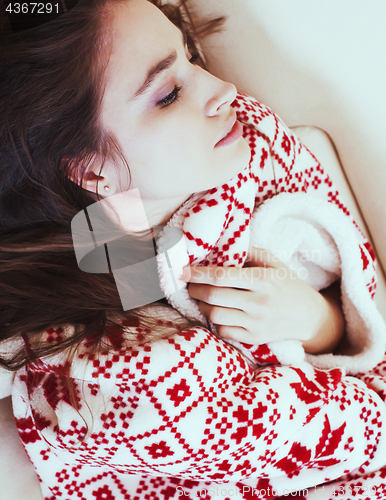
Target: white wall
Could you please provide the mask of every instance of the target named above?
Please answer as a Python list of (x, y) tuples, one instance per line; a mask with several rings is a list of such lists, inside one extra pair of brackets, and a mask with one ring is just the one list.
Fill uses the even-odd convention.
[(336, 145), (350, 182), (368, 224), (379, 255), (385, 267), (386, 257), (386, 104), (386, 0), (189, 0), (197, 17), (224, 13), (228, 15), (225, 33), (209, 36), (203, 43), (210, 70), (215, 74), (234, 83), (240, 88), (273, 108), (289, 126), (300, 125), (315, 125), (327, 131)]

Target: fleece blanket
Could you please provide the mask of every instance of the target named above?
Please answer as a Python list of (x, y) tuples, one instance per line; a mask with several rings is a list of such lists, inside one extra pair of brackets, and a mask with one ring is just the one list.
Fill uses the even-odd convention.
[[(370, 246), (354, 225), (331, 182), (318, 163), (268, 107), (240, 93), (234, 104), (251, 149), (250, 167), (222, 186), (192, 196), (174, 216), (159, 239), (161, 282), (171, 304), (188, 316), (201, 320), (203, 324), (155, 342), (147, 340), (148, 331), (127, 323), (124, 330), (103, 332), (112, 349), (96, 353), (90, 350), (91, 338), (80, 344), (70, 363), (63, 353), (29, 364), (3, 383), (7, 393), (12, 390), (13, 411), (20, 437), (39, 478), (44, 499), (168, 500), (202, 498), (209, 500), (288, 498), (313, 498), (317, 500), (341, 500), (354, 497), (384, 500), (386, 466), (386, 361), (381, 361), (371, 372), (354, 378), (343, 373), (364, 371), (382, 357), (384, 346), (383, 324), (371, 303), (375, 285)], [(204, 328), (205, 320), (187, 293), (185, 283), (176, 281), (184, 264), (245, 265), (249, 243), (279, 251), (281, 259), (294, 268), (315, 287), (322, 287), (339, 277), (351, 350), (343, 355), (305, 357), (300, 344), (242, 347), (262, 367), (253, 368), (238, 351)], [(73, 332), (72, 326), (48, 328), (43, 339), (52, 344)], [(180, 227), (185, 237), (173, 252), (168, 246), (168, 227)], [(135, 347), (127, 343), (127, 334), (139, 336)], [(310, 194), (322, 203), (311, 210)], [(69, 398), (68, 383), (75, 389), (76, 399)], [(335, 367), (324, 371), (312, 365), (318, 364)], [(173, 321), (172, 310), (166, 309), (167, 320)], [(306, 202), (299, 196), (307, 192)], [(321, 254), (310, 251), (316, 247)]]
[[(296, 365), (306, 360), (319, 368), (327, 369), (334, 367), (344, 368), (347, 373), (354, 374), (369, 371), (382, 360), (386, 341), (386, 330), (384, 322), (369, 293), (363, 271), (363, 263), (356, 230), (350, 219), (337, 207), (312, 195), (304, 193), (282, 193), (264, 202), (252, 215), (249, 226), (243, 228), (242, 235), (237, 241), (234, 237), (235, 228), (223, 227), (222, 215), (229, 211), (229, 202), (220, 191), (210, 194), (210, 203), (207, 194), (192, 201), (192, 205), (183, 207), (170, 222), (170, 226), (181, 228), (186, 236), (185, 254), (181, 246), (167, 259), (169, 245), (167, 228), (159, 240), (159, 264), (160, 282), (170, 303), (184, 315), (209, 326), (198, 307), (198, 302), (189, 296), (186, 285), (179, 280), (177, 288), (170, 269), (171, 264), (175, 278), (181, 275), (183, 266), (191, 262), (203, 264), (213, 262), (214, 248), (222, 247), (221, 265), (242, 265), (245, 260), (249, 245), (269, 250), (316, 290), (323, 290), (340, 278), (342, 303), (345, 318), (348, 347), (344, 354), (306, 355), (299, 341), (292, 340), (268, 343), (268, 347), (281, 364)], [(245, 188), (227, 216), (236, 220), (242, 196), (255, 196)], [(245, 353), (249, 354), (241, 343), (231, 342)], [(195, 212), (200, 203), (205, 208)]]

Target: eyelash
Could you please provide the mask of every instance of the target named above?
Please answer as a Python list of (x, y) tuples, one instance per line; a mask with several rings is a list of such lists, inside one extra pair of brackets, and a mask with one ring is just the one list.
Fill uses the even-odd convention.
[[(161, 107), (165, 107), (170, 105), (177, 101), (180, 97), (180, 92), (182, 88), (182, 86), (175, 86), (173, 90), (169, 94), (159, 101), (156, 103)], [(189, 60), (189, 61), (193, 65), (199, 56), (199, 53), (194, 53)]]
[(161, 107), (165, 107), (170, 105), (178, 100), (180, 96), (179, 93), (182, 88), (182, 86), (175, 86), (171, 93), (156, 103)]

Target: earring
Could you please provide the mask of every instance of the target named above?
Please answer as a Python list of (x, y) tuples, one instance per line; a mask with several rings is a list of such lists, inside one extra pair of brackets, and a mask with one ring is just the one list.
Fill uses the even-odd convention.
[(108, 186), (104, 186), (104, 190), (107, 192), (111, 190), (110, 189)]

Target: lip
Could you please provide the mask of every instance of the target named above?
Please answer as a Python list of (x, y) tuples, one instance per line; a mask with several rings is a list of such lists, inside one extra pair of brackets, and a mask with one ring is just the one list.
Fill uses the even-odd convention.
[(230, 128), (224, 137), (216, 143), (214, 147), (218, 147), (225, 146), (231, 144), (237, 140), (242, 136), (243, 128), (242, 124), (236, 119), (238, 118), (233, 118), (231, 127)]

